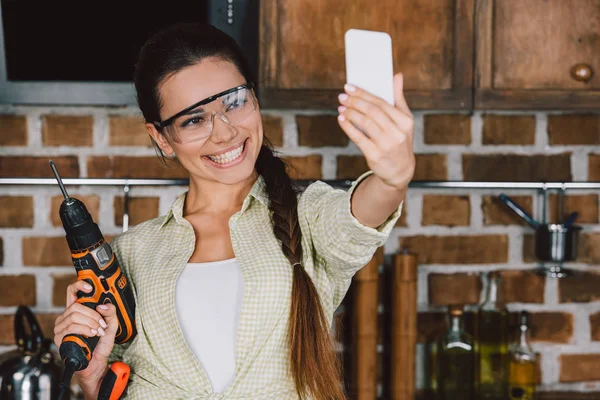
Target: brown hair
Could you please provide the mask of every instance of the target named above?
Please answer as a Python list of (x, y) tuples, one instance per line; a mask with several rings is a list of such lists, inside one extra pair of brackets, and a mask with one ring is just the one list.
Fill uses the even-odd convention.
[[(288, 337), (289, 351), (289, 364), (299, 398), (312, 397), (319, 400), (342, 400), (346, 398), (341, 377), (341, 363), (334, 351), (333, 342), (325, 313), (315, 286), (302, 265), (303, 251), (301, 242), (302, 236), (298, 219), (297, 200), (298, 191), (287, 172), (287, 165), (284, 160), (276, 155), (272, 145), (265, 136), (255, 167), (257, 171), (264, 179), (270, 202), (269, 208), (272, 213), (273, 231), (293, 269), (293, 279)], [(143, 46), (136, 65), (134, 77), (138, 104), (147, 122), (159, 121), (161, 100), (158, 88), (163, 79), (208, 57), (217, 57), (233, 63), (248, 82), (254, 81), (242, 50), (233, 39), (213, 26), (196, 23), (181, 23), (172, 26), (154, 35)]]

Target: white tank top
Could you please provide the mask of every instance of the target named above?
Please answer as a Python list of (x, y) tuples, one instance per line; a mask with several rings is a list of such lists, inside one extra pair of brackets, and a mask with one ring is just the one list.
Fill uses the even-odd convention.
[(180, 275), (176, 285), (176, 310), (180, 326), (187, 343), (202, 365), (212, 385), (214, 392), (222, 392), (231, 381), (235, 373), (235, 351), (236, 335), (243, 296), (243, 280), (238, 261), (234, 258), (227, 260), (204, 263), (188, 263)]

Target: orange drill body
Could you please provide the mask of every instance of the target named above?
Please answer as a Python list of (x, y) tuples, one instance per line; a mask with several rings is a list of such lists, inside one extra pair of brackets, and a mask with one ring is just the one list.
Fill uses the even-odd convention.
[[(136, 335), (135, 324), (135, 312), (133, 292), (130, 283), (123, 273), (117, 258), (84, 205), (79, 199), (68, 197), (61, 205), (60, 214), (66, 233), (66, 238), (70, 248), (72, 260), (77, 273), (77, 279), (87, 281), (93, 288), (91, 293), (77, 292), (78, 302), (95, 310), (97, 305), (110, 303), (116, 307), (119, 326), (115, 339), (115, 343), (124, 343), (132, 339)], [(91, 359), (91, 355), (99, 339), (97, 336), (89, 337), (77, 334), (66, 335), (60, 348), (62, 357), (75, 357), (80, 364), (79, 369), (84, 369)]]
[(95, 309), (98, 304), (113, 304), (117, 309), (117, 316), (119, 320), (119, 327), (115, 339), (115, 343), (125, 343), (135, 335), (134, 320), (134, 310), (132, 306), (134, 303), (133, 294), (126, 276), (123, 274), (117, 259), (108, 243), (103, 238), (89, 249), (72, 251), (72, 260), (77, 272), (77, 279), (86, 281), (93, 287), (92, 292), (88, 293), (79, 292), (77, 302)]

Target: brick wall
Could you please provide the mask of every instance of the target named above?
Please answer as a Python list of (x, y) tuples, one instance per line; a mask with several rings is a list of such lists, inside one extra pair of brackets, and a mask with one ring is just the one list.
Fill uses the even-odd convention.
[[(404, 214), (384, 248), (388, 256), (405, 246), (419, 255), (419, 386), (423, 381), (422, 364), (423, 343), (443, 327), (443, 306), (453, 303), (477, 304), (485, 287), (481, 272), (500, 269), (504, 278), (504, 294), (513, 313), (525, 308), (533, 313), (533, 347), (540, 356), (540, 382), (544, 390), (600, 390), (600, 240), (598, 191), (572, 191), (567, 194), (565, 211), (578, 210), (584, 227), (578, 262), (568, 266), (583, 274), (560, 280), (544, 278), (534, 272), (538, 266), (532, 253), (533, 231), (495, 200), (500, 190), (440, 190), (410, 189)], [(600, 116), (537, 112), (454, 114), (416, 112), (415, 141), (417, 160), (415, 180), (541, 181), (600, 181)], [(0, 177), (53, 177), (47, 161), (52, 157), (63, 177), (117, 178), (122, 177), (185, 177), (184, 171), (159, 165), (135, 108), (4, 107), (0, 109)], [(57, 186), (0, 186), (0, 352), (12, 348), (12, 316), (18, 303), (33, 306), (47, 336), (51, 336), (54, 318), (63, 308), (65, 287), (75, 277), (57, 213), (61, 198)], [(312, 179), (355, 178), (367, 168), (358, 150), (338, 128), (334, 116), (325, 112), (264, 110), (263, 118), (267, 135), (295, 166), (297, 178)], [(82, 198), (108, 238), (122, 231), (123, 189), (115, 187), (69, 187), (70, 194)], [(165, 213), (183, 187), (147, 188), (131, 188), (130, 225)], [(541, 210), (540, 198), (534, 191), (504, 190), (539, 219)], [(551, 219), (557, 220), (558, 200), (554, 194), (549, 201)]]

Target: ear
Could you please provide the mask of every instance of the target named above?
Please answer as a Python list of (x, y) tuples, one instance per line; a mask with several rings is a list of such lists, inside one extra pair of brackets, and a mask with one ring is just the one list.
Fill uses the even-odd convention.
[(173, 154), (174, 150), (165, 135), (159, 132), (156, 128), (153, 123), (145, 123), (145, 127), (148, 133), (152, 139), (159, 147), (166, 156)]

